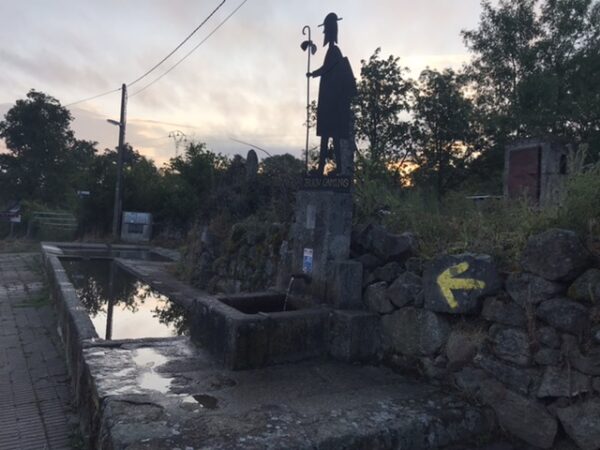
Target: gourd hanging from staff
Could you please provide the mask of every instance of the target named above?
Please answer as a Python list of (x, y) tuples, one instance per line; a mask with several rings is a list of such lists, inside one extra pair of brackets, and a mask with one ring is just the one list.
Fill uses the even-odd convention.
[(322, 24), (324, 35), (324, 46), (329, 46), (321, 67), (312, 72), (307, 72), (307, 77), (320, 77), (319, 93), (317, 111), (317, 136), (321, 137), (318, 167), (318, 174), (322, 175), (324, 170), (329, 148), (329, 142), (332, 141), (334, 158), (336, 165), (336, 173), (341, 172), (341, 139), (349, 139), (351, 134), (351, 105), (352, 99), (356, 94), (356, 82), (348, 59), (344, 57), (338, 45), (338, 21), (343, 19), (337, 17), (336, 13), (329, 13)]

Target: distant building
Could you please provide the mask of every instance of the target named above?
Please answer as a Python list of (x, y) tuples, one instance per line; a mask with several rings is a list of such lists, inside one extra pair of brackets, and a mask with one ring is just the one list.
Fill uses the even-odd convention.
[(528, 139), (518, 141), (506, 147), (505, 154), (504, 185), (504, 196), (508, 198), (519, 198), (526, 197), (533, 203), (542, 207), (555, 206), (562, 202), (567, 174), (567, 158), (572, 146), (556, 141), (537, 139)]
[(146, 242), (150, 240), (152, 231), (152, 216), (150, 213), (136, 212), (130, 212), (124, 211), (122, 217), (121, 238), (123, 241), (134, 242)]

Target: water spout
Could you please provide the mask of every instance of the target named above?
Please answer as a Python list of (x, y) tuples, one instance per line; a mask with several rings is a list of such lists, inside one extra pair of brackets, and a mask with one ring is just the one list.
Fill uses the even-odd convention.
[(286, 293), (284, 301), (283, 311), (287, 311), (287, 307), (288, 299), (291, 293), (293, 286), (294, 281), (297, 279), (303, 279), (306, 284), (310, 284), (312, 280), (312, 278), (307, 274), (303, 273), (300, 273), (296, 274), (291, 274), (290, 279)]

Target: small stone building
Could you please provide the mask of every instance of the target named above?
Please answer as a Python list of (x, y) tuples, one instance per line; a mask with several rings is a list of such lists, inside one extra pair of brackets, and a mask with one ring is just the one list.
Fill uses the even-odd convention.
[(505, 153), (504, 186), (504, 196), (508, 198), (519, 198), (525, 196), (538, 206), (545, 207), (559, 205), (562, 201), (567, 173), (567, 155), (571, 150), (571, 146), (557, 141), (537, 139), (528, 139), (515, 142), (507, 147)]
[(138, 212), (131, 212), (125, 211), (122, 216), (121, 239), (128, 242), (147, 242), (150, 240), (152, 231), (152, 216), (150, 213)]

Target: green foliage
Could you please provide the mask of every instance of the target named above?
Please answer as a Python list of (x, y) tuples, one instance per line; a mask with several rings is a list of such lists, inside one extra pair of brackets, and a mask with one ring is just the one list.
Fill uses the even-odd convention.
[(569, 162), (569, 176), (567, 181), (564, 205), (558, 211), (558, 221), (560, 225), (576, 230), (583, 236), (593, 236), (600, 237), (600, 160), (586, 164), (588, 153), (588, 146), (581, 146), (578, 150), (570, 155)]
[(0, 122), (0, 138), (4, 139), (9, 153), (0, 155), (0, 187), (5, 201), (10, 195), (14, 199), (35, 199), (46, 203), (65, 204), (65, 198), (69, 193), (69, 178), (73, 171), (71, 152), (75, 142), (70, 126), (72, 119), (71, 113), (54, 98), (43, 93), (31, 90), (24, 99), (17, 100), (16, 104), (6, 113), (4, 120)]
[(431, 185), (439, 200), (446, 191), (457, 187), (467, 174), (468, 165), (472, 160), (475, 148), (474, 144), (476, 138), (473, 122), (473, 106), (464, 94), (465, 86), (465, 77), (457, 74), (451, 69), (447, 69), (443, 72), (427, 69), (421, 73), (418, 84), (414, 91), (413, 120), (411, 126), (413, 149), (411, 153), (412, 160), (418, 167), (411, 175), (414, 184), (418, 186)]
[(399, 67), (399, 58), (390, 55), (387, 59), (380, 59), (380, 48), (377, 48), (368, 61), (361, 60), (361, 77), (357, 87), (358, 91), (354, 107), (356, 118), (356, 134), (359, 139), (367, 140), (369, 144), (367, 153), (372, 161), (384, 165), (391, 159), (395, 160), (402, 152), (408, 131), (408, 124), (400, 118), (401, 113), (409, 110), (409, 96), (412, 85), (410, 81), (405, 78), (406, 68)]
[(486, 0), (482, 2), (483, 12), (477, 29), (462, 32), (464, 39), (474, 57), (468, 71), (473, 83), (472, 89), (478, 109), (477, 115), (482, 127), (482, 139), (487, 142), (482, 160), (491, 159), (491, 164), (479, 164), (479, 168), (492, 173), (501, 163), (499, 156), (508, 140), (518, 137), (529, 137), (551, 135), (565, 137), (573, 141), (586, 142), (596, 146), (600, 139), (600, 86), (597, 82), (597, 74), (600, 67), (600, 2), (592, 0), (502, 0), (496, 5)]
[[(82, 225), (82, 229), (102, 235), (110, 232), (113, 214), (118, 154), (117, 150), (106, 149), (101, 155), (92, 155), (88, 153), (85, 170), (86, 178), (79, 181), (79, 188), (90, 192), (89, 197), (81, 198), (78, 204), (79, 216)], [(123, 210), (156, 212), (161, 200), (161, 191), (160, 174), (154, 165), (152, 161), (141, 155), (129, 145), (125, 145), (123, 153)]]
[(491, 254), (506, 268), (513, 268), (529, 235), (555, 224), (555, 217), (552, 212), (538, 210), (530, 205), (524, 200), (520, 202), (512, 202), (491, 199), (481, 204), (476, 204), (462, 193), (449, 193), (440, 204), (431, 194), (414, 190), (405, 192), (397, 208), (393, 209), (390, 215), (385, 218), (384, 224), (389, 228), (398, 232), (409, 230), (418, 234), (422, 252), (426, 256), (448, 253), (479, 252)]

